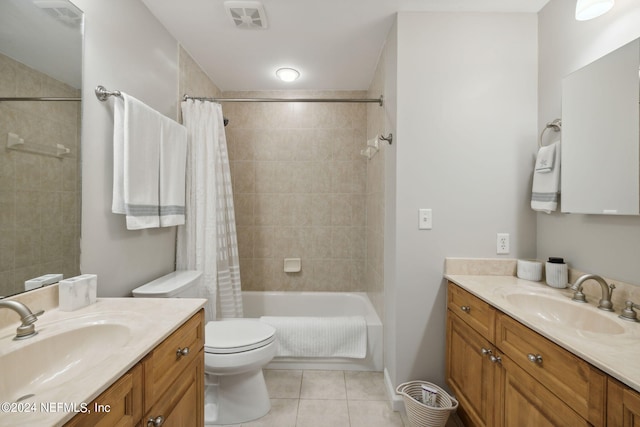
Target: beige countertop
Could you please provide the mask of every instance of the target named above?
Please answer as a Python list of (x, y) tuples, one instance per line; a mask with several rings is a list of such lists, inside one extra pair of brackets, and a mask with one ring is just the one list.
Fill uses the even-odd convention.
[[(56, 379), (41, 381), (36, 395), (20, 402), (22, 406), (9, 406), (5, 403), (0, 410), (0, 426), (40, 426), (61, 426), (75, 415), (74, 409), (81, 408), (81, 404), (88, 404), (131, 368), (182, 324), (202, 308), (207, 300), (195, 299), (99, 298), (96, 303), (72, 312), (64, 312), (54, 308), (46, 311), (35, 324), (38, 335), (23, 341), (12, 341), (18, 323), (0, 328), (0, 356), (8, 354), (13, 350), (49, 339), (53, 341), (57, 335), (73, 324), (92, 325), (107, 323), (128, 332), (118, 335), (118, 349), (102, 360), (99, 352), (95, 356), (95, 363), (84, 370), (80, 378), (69, 375), (69, 381)], [(0, 366), (0, 381), (11, 375), (10, 369), (29, 369), (29, 364), (39, 361), (21, 361), (20, 366)], [(91, 337), (95, 342), (104, 346), (103, 355), (114, 342), (101, 343), (99, 338)], [(41, 354), (41, 358), (57, 357), (61, 358), (65, 355)], [(7, 394), (6, 385), (0, 383), (0, 391)], [(63, 371), (76, 369), (70, 363)], [(47, 383), (55, 383), (55, 386), (47, 387)], [(101, 334), (99, 326), (94, 333)], [(68, 350), (71, 354), (74, 350), (71, 345)], [(106, 341), (113, 339), (109, 336)]]
[(616, 328), (616, 333), (608, 333), (601, 331), (591, 331), (578, 329), (569, 322), (563, 322), (562, 312), (558, 317), (538, 314), (530, 307), (524, 309), (520, 306), (511, 302), (508, 296), (513, 294), (542, 295), (558, 301), (560, 306), (566, 304), (581, 304), (570, 300), (573, 293), (570, 289), (555, 289), (543, 283), (523, 280), (513, 276), (469, 275), (446, 274), (445, 278), (456, 284), (513, 318), (632, 388), (640, 392), (640, 324), (619, 319), (618, 315), (623, 307), (616, 305), (614, 313), (602, 311), (596, 308), (597, 300), (592, 298), (584, 309), (589, 322), (598, 316), (606, 316), (602, 320)]

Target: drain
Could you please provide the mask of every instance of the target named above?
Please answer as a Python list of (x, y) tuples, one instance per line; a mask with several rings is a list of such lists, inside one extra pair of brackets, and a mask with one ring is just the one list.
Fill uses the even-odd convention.
[(30, 398), (35, 396), (35, 394), (27, 394), (22, 396), (17, 399), (16, 399), (15, 403), (17, 403)]

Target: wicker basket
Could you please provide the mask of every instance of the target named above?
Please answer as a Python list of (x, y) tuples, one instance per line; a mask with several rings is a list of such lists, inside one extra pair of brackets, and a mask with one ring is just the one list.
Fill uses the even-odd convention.
[[(402, 395), (404, 400), (408, 419), (412, 427), (445, 427), (450, 414), (456, 410), (458, 406), (458, 401), (452, 397), (443, 389), (432, 383), (421, 381), (411, 381), (399, 385), (396, 389), (396, 393)], [(425, 385), (438, 391), (436, 403), (439, 406), (435, 407), (429, 406), (421, 402), (422, 396), (422, 385)]]

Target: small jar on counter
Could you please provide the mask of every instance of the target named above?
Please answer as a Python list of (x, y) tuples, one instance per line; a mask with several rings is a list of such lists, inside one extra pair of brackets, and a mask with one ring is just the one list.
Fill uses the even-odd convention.
[(568, 283), (568, 267), (563, 258), (555, 257), (549, 257), (545, 267), (546, 279), (546, 283), (550, 286), (556, 288), (566, 288)]

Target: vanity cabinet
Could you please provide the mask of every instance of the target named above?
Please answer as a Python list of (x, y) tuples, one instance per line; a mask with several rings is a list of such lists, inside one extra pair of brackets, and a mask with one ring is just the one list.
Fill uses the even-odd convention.
[(607, 425), (618, 427), (640, 427), (640, 394), (612, 378), (609, 378), (607, 386), (607, 394), (608, 398), (607, 409)]
[(458, 413), (465, 426), (517, 427), (566, 426), (604, 426), (607, 376), (587, 363), (452, 283), (448, 285), (446, 380), (460, 403)]
[[(90, 412), (76, 415), (65, 427), (129, 427), (162, 425), (169, 426), (191, 427), (204, 425), (204, 313), (202, 309), (156, 347), (128, 372), (120, 378), (96, 399), (87, 405)], [(103, 408), (95, 412), (94, 408)]]
[(490, 358), (495, 349), (493, 345), (495, 309), (469, 293), (454, 285), (450, 285), (448, 295), (447, 338), (446, 381), (453, 390), (460, 403), (458, 414), (466, 426), (494, 426), (494, 411), (496, 406), (495, 399), (495, 367)]

